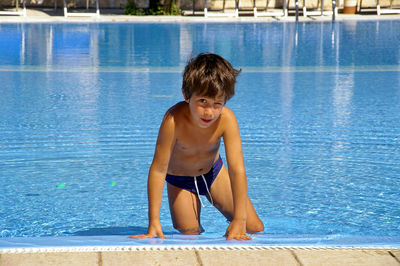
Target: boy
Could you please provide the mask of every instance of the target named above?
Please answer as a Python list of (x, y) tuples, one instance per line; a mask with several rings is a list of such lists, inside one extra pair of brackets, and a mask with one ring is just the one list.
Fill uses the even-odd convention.
[[(148, 206), (149, 224), (147, 234), (131, 236), (131, 238), (165, 237), (162, 230), (159, 218), (164, 182), (167, 181), (167, 187), (170, 210), (174, 228), (185, 234), (198, 234), (204, 231), (200, 222), (200, 195), (204, 195), (230, 222), (225, 234), (226, 239), (247, 240), (251, 239), (245, 232), (256, 232), (264, 230), (264, 225), (257, 215), (251, 202), (247, 195), (247, 184), (238, 124), (233, 112), (224, 105), (234, 94), (234, 85), (236, 81), (236, 77), (240, 72), (232, 67), (230, 63), (220, 56), (215, 54), (201, 54), (189, 61), (184, 71), (182, 91), (185, 101), (176, 104), (167, 111), (160, 127), (154, 157), (148, 174)], [(224, 141), (228, 167), (229, 171), (223, 166), (219, 153), (221, 137)]]

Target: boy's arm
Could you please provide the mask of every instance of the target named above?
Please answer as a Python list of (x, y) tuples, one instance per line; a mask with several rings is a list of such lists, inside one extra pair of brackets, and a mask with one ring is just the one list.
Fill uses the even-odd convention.
[(226, 107), (226, 122), (223, 137), (228, 166), (229, 177), (230, 177), (232, 189), (234, 205), (234, 216), (232, 221), (228, 227), (226, 233), (227, 240), (233, 239), (242, 240), (247, 240), (251, 239), (246, 233), (247, 207), (246, 208), (247, 196), (247, 183), (240, 134), (238, 124), (235, 115)]
[(160, 223), (159, 216), (162, 198), (162, 193), (168, 168), (171, 152), (175, 143), (175, 125), (173, 116), (167, 113), (164, 118), (160, 127), (153, 161), (149, 170), (147, 191), (148, 189), (148, 211), (149, 225), (147, 233), (142, 235), (131, 236), (131, 238), (143, 238), (156, 237), (165, 238)]

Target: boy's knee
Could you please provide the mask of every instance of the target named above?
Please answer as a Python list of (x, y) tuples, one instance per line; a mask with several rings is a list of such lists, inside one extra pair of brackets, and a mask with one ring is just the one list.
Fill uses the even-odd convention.
[(257, 233), (258, 232), (264, 231), (264, 225), (262, 221), (259, 221), (256, 226)]
[(192, 228), (179, 228), (174, 226), (175, 229), (178, 230), (181, 234), (188, 235), (198, 235), (205, 231), (204, 230), (201, 226)]
[(248, 225), (247, 231), (251, 233), (254, 233), (264, 231), (264, 225), (262, 221), (260, 220), (256, 221), (257, 222), (250, 224), (252, 225)]

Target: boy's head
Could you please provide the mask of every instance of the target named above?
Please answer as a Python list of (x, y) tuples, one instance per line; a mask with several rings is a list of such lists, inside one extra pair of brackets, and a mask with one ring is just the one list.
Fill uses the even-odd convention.
[(200, 54), (195, 58), (190, 60), (184, 70), (182, 90), (187, 101), (189, 100), (193, 94), (214, 98), (218, 96), (224, 96), (227, 102), (234, 94), (234, 86), (236, 81), (236, 77), (241, 71), (234, 69), (230, 63), (221, 56), (214, 54)]

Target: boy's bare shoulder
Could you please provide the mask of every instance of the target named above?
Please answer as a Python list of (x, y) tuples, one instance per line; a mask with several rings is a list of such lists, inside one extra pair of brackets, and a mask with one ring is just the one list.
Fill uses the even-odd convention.
[(223, 110), (221, 114), (221, 117), (224, 123), (231, 123), (236, 121), (236, 117), (232, 110), (225, 106), (224, 106)]
[(186, 108), (186, 102), (178, 102), (178, 103), (171, 107), (167, 110), (164, 116), (164, 122), (174, 123), (179, 120), (181, 119), (185, 112)]
[(232, 129), (236, 128), (237, 126), (237, 120), (235, 115), (233, 111), (227, 107), (225, 106), (221, 114), (219, 126), (221, 136), (225, 135), (225, 133), (232, 131)]
[(185, 107), (186, 107), (187, 103), (183, 101), (179, 102), (174, 105), (167, 110), (166, 114), (173, 115), (177, 115), (183, 112)]
[(182, 123), (178, 122), (181, 120), (183, 115), (185, 106), (185, 102), (179, 102), (167, 110), (163, 118), (160, 128), (159, 136), (166, 136), (170, 135), (171, 136), (175, 134), (176, 134), (177, 126), (178, 125)]

